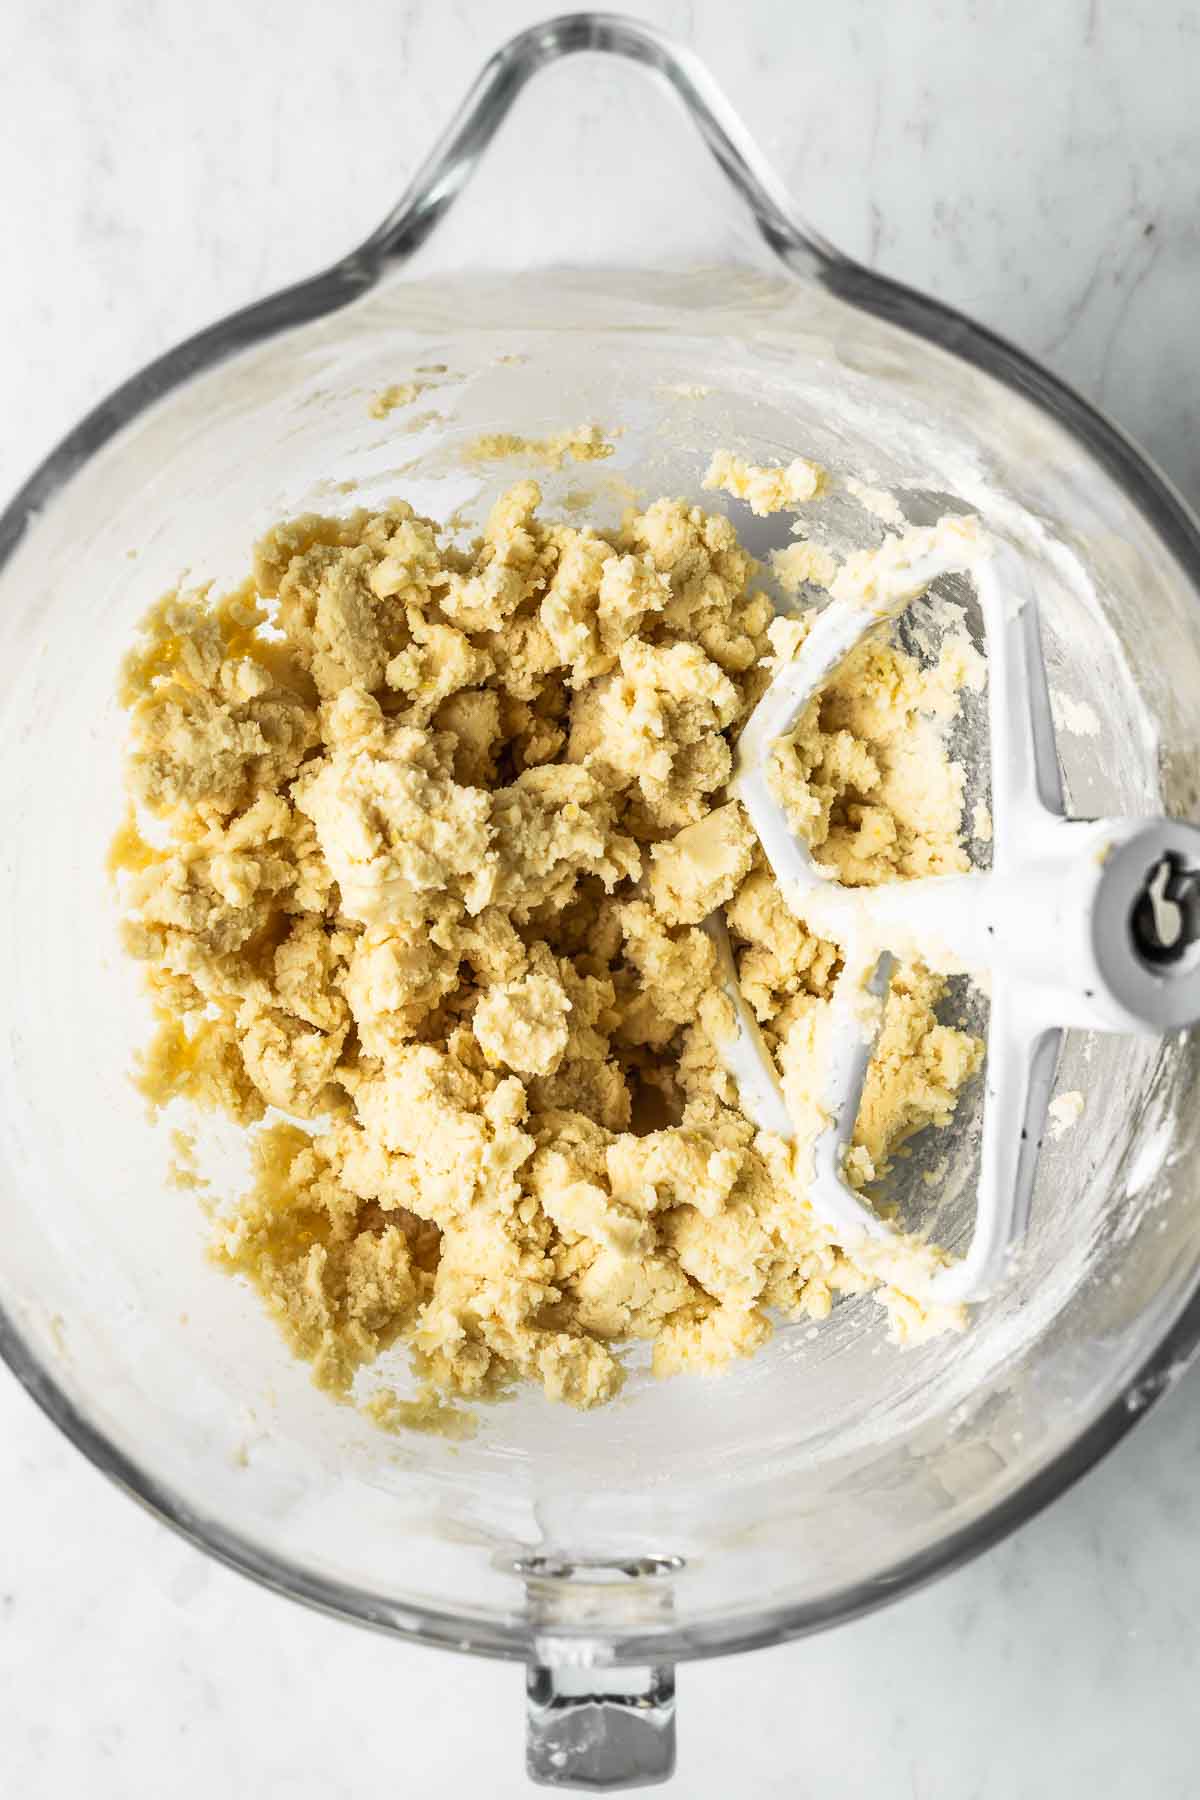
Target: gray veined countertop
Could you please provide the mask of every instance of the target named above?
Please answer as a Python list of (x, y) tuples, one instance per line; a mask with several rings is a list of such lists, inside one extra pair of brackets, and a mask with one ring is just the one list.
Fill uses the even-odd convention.
[[(814, 223), (842, 247), (978, 316), (1053, 365), (1141, 440), (1193, 502), (1200, 500), (1200, 380), (1194, 322), (1199, 291), (1200, 17), (1180, 0), (1135, 10), (1104, 0), (790, 4), (662, 1), (627, 8), (685, 37), (707, 58)], [(0, 171), (7, 277), (0, 294), (0, 486), (7, 494), (77, 416), (133, 368), (212, 318), (329, 260), (378, 221), (489, 47), (553, 8), (520, 0), (342, 0), (341, 6), (244, 0), (234, 8), (27, 0), (8, 15), (0, 74)], [(816, 1640), (680, 1671), (680, 1800), (825, 1792), (893, 1800), (1009, 1800), (1107, 1790), (1190, 1800), (1197, 1792), (1195, 1706), (1200, 1625), (1200, 1373), (1195, 1371), (1099, 1471), (1004, 1546), (900, 1606)], [(32, 1800), (76, 1792), (101, 1800), (246, 1794), (264, 1800), (354, 1800), (371, 1793), (524, 1795), (520, 1670), (387, 1643), (287, 1605), (204, 1559), (107, 1486), (5, 1377), (0, 1379), (0, 1745), (5, 1791)]]

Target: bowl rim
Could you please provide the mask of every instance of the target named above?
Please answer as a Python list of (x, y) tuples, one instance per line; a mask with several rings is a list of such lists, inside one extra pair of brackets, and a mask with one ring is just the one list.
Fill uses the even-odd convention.
[[(785, 191), (702, 64), (650, 26), (614, 15), (588, 12), (557, 18), (518, 33), (489, 59), (454, 117), (385, 221), (361, 245), (320, 273), (234, 312), (149, 363), (85, 415), (33, 471), (0, 516), (0, 574), (31, 524), (95, 454), (157, 401), (215, 365), (294, 327), (317, 321), (366, 295), (420, 247), (459, 194), (523, 87), (540, 69), (586, 50), (624, 57), (655, 74), (681, 104), (747, 210), (765, 247), (791, 275), (946, 351), (1017, 393), (1072, 434), (1126, 495), (1174, 557), (1200, 599), (1200, 526), (1172, 484), (1117, 425), (1025, 353), (955, 310), (848, 259), (795, 217)], [(1200, 1347), (1200, 1268), (1159, 1343), (1117, 1393), (1070, 1443), (1001, 1500), (947, 1536), (870, 1577), (811, 1600), (636, 1633), (609, 1628), (550, 1626), (513, 1615), (455, 1612), (400, 1602), (310, 1571), (191, 1506), (184, 1495), (110, 1440), (61, 1386), (0, 1300), (0, 1356), (42, 1411), (102, 1473), (198, 1548), (271, 1590), (326, 1613), (422, 1643), (487, 1656), (529, 1660), (548, 1639), (580, 1637), (605, 1641), (615, 1662), (691, 1660), (772, 1645), (857, 1617), (948, 1572), (989, 1548), (1060, 1495), (1114, 1447), (1161, 1396), (1177, 1383)]]

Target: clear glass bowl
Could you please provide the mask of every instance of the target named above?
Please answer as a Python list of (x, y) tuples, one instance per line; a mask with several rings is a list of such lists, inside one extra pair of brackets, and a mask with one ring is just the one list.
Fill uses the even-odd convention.
[[(1047, 1501), (1107, 1449), (1184, 1366), (1200, 1336), (1197, 1039), (1068, 1041), (1060, 1084), (1087, 1092), (1084, 1122), (1043, 1152), (1029, 1249), (1008, 1290), (977, 1312), (971, 1334), (896, 1354), (869, 1298), (845, 1303), (819, 1332), (782, 1328), (766, 1351), (721, 1379), (655, 1383), (637, 1368), (619, 1404), (582, 1418), (530, 1394), (487, 1412), (473, 1442), (389, 1437), (314, 1391), (252, 1296), (208, 1264), (200, 1208), (164, 1183), (165, 1150), (127, 1076), (147, 1022), (136, 969), (119, 952), (104, 856), (121, 808), (117, 663), (145, 606), (179, 579), (236, 580), (259, 531), (286, 513), (407, 496), (432, 514), (485, 505), (503, 478), (464, 473), (455, 450), (485, 429), (540, 434), (591, 419), (626, 426), (614, 459), (545, 479), (550, 504), (585, 486), (598, 510), (620, 511), (622, 485), (694, 495), (710, 448), (730, 444), (774, 459), (802, 453), (896, 491), (912, 519), (967, 506), (1019, 535), (1038, 566), (1051, 682), (1094, 730), (1062, 734), (1059, 749), (1075, 812), (1194, 812), (1200, 777), (1200, 536), (1179, 498), (1115, 428), (1020, 353), (956, 315), (855, 265), (803, 230), (702, 70), (641, 26), (585, 14), (525, 33), (494, 59), (404, 199), (372, 240), (327, 272), (227, 320), (150, 366), (88, 417), (37, 471), (0, 521), (0, 781), (3, 785), (0, 968), (7, 1032), (0, 1117), (0, 1349), (37, 1401), (99, 1466), (210, 1552), (284, 1593), (383, 1630), (530, 1664), (531, 1768), (541, 1779), (601, 1784), (669, 1769), (672, 1662), (770, 1643), (857, 1614), (975, 1553)], [(554, 107), (587, 98), (595, 59), (539, 86), (539, 110), (498, 131), (530, 75), (580, 49), (605, 50), (657, 73), (659, 85), (627, 99), (627, 136), (590, 170), (598, 190), (551, 234), (522, 198), (553, 134)], [(971, 1119), (964, 1120), (939, 1227), (953, 1243), (970, 1232)], [(504, 208), (512, 268), (472, 267), (470, 210)], [(407, 412), (373, 420), (369, 396), (408, 378), (434, 383)], [(237, 1133), (213, 1127), (205, 1150), (237, 1179)], [(495, 137), (470, 199), (429, 237)], [(682, 107), (654, 111), (664, 84)]]

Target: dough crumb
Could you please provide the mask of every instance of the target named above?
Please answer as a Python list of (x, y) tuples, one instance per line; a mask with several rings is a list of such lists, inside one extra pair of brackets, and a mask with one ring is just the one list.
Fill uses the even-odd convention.
[(536, 972), (484, 992), (475, 1009), (472, 1030), (489, 1061), (523, 1074), (549, 1075), (557, 1068), (567, 1048), (570, 1036), (568, 1024), (571, 1002), (558, 976)]
[(384, 419), (394, 410), (411, 404), (429, 386), (427, 382), (411, 381), (409, 382), (389, 385), (372, 398), (369, 408), (370, 416), (376, 419)]
[(820, 545), (807, 541), (802, 541), (771, 552), (770, 557), (772, 571), (786, 594), (795, 595), (805, 583), (827, 589), (831, 587), (837, 575), (838, 565), (832, 553)]
[(1051, 1133), (1055, 1139), (1059, 1138), (1079, 1122), (1085, 1110), (1085, 1098), (1081, 1091), (1071, 1090), (1056, 1096), (1049, 1104), (1048, 1111)]
[(484, 434), (473, 440), (463, 453), (467, 464), (517, 459), (548, 470), (559, 470), (567, 459), (580, 463), (605, 459), (614, 454), (615, 448), (598, 424), (585, 424), (544, 438), (531, 438), (503, 432)]
[(752, 867), (755, 843), (754, 833), (737, 801), (714, 809), (702, 820), (651, 849), (650, 891), (655, 908), (668, 925), (696, 924), (731, 899)]
[(170, 1133), (171, 1155), (168, 1165), (168, 1180), (173, 1187), (183, 1191), (207, 1188), (210, 1183), (197, 1171), (195, 1158), (196, 1152), (195, 1139), (193, 1134), (177, 1127)]
[(826, 472), (820, 465), (803, 458), (796, 458), (786, 465), (771, 467), (755, 465), (728, 451), (718, 450), (713, 454), (702, 483), (704, 489), (720, 489), (748, 503), (754, 515), (763, 516), (794, 508), (816, 498), (825, 486)]
[(426, 1386), (415, 1399), (402, 1399), (392, 1388), (379, 1389), (360, 1405), (359, 1411), (381, 1429), (393, 1435), (411, 1431), (443, 1438), (451, 1442), (460, 1442), (474, 1437), (478, 1428), (477, 1416), (465, 1408), (452, 1404), (434, 1388)]
[(880, 521), (899, 529), (904, 529), (907, 523), (896, 497), (888, 490), (870, 486), (853, 477), (847, 477), (843, 483), (845, 490), (854, 497), (865, 510)]

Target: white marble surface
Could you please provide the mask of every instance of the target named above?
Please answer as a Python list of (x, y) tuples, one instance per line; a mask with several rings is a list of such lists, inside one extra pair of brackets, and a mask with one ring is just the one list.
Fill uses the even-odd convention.
[[(985, 0), (888, 8), (870, 0), (717, 6), (668, 0), (630, 8), (684, 35), (709, 59), (814, 220), (834, 241), (980, 316), (1049, 361), (1143, 440), (1193, 501), (1200, 501), (1194, 308), (1200, 291), (1200, 222), (1195, 193), (1200, 23), (1183, 0), (1133, 10), (1105, 0)], [(0, 65), (0, 177), (8, 277), (0, 289), (0, 488), (9, 491), (81, 411), (140, 363), (211, 318), (324, 262), (376, 222), (453, 103), (482, 51), (544, 10), (528, 1), (342, 0), (340, 6), (243, 0), (236, 6), (19, 0), (5, 12)], [(1192, 1797), (1200, 1614), (1200, 1373), (1195, 1373), (1100, 1470), (1007, 1545), (903, 1605), (816, 1641), (681, 1671), (680, 1795), (873, 1794), (883, 1800), (1004, 1800), (1105, 1791)], [(76, 1791), (94, 1800), (211, 1793), (332, 1800), (373, 1792), (522, 1794), (520, 1672), (387, 1643), (292, 1608), (201, 1558), (100, 1480), (6, 1377), (0, 1380), (0, 1752), (4, 1792), (35, 1800)], [(580, 130), (604, 133), (601, 109)]]

